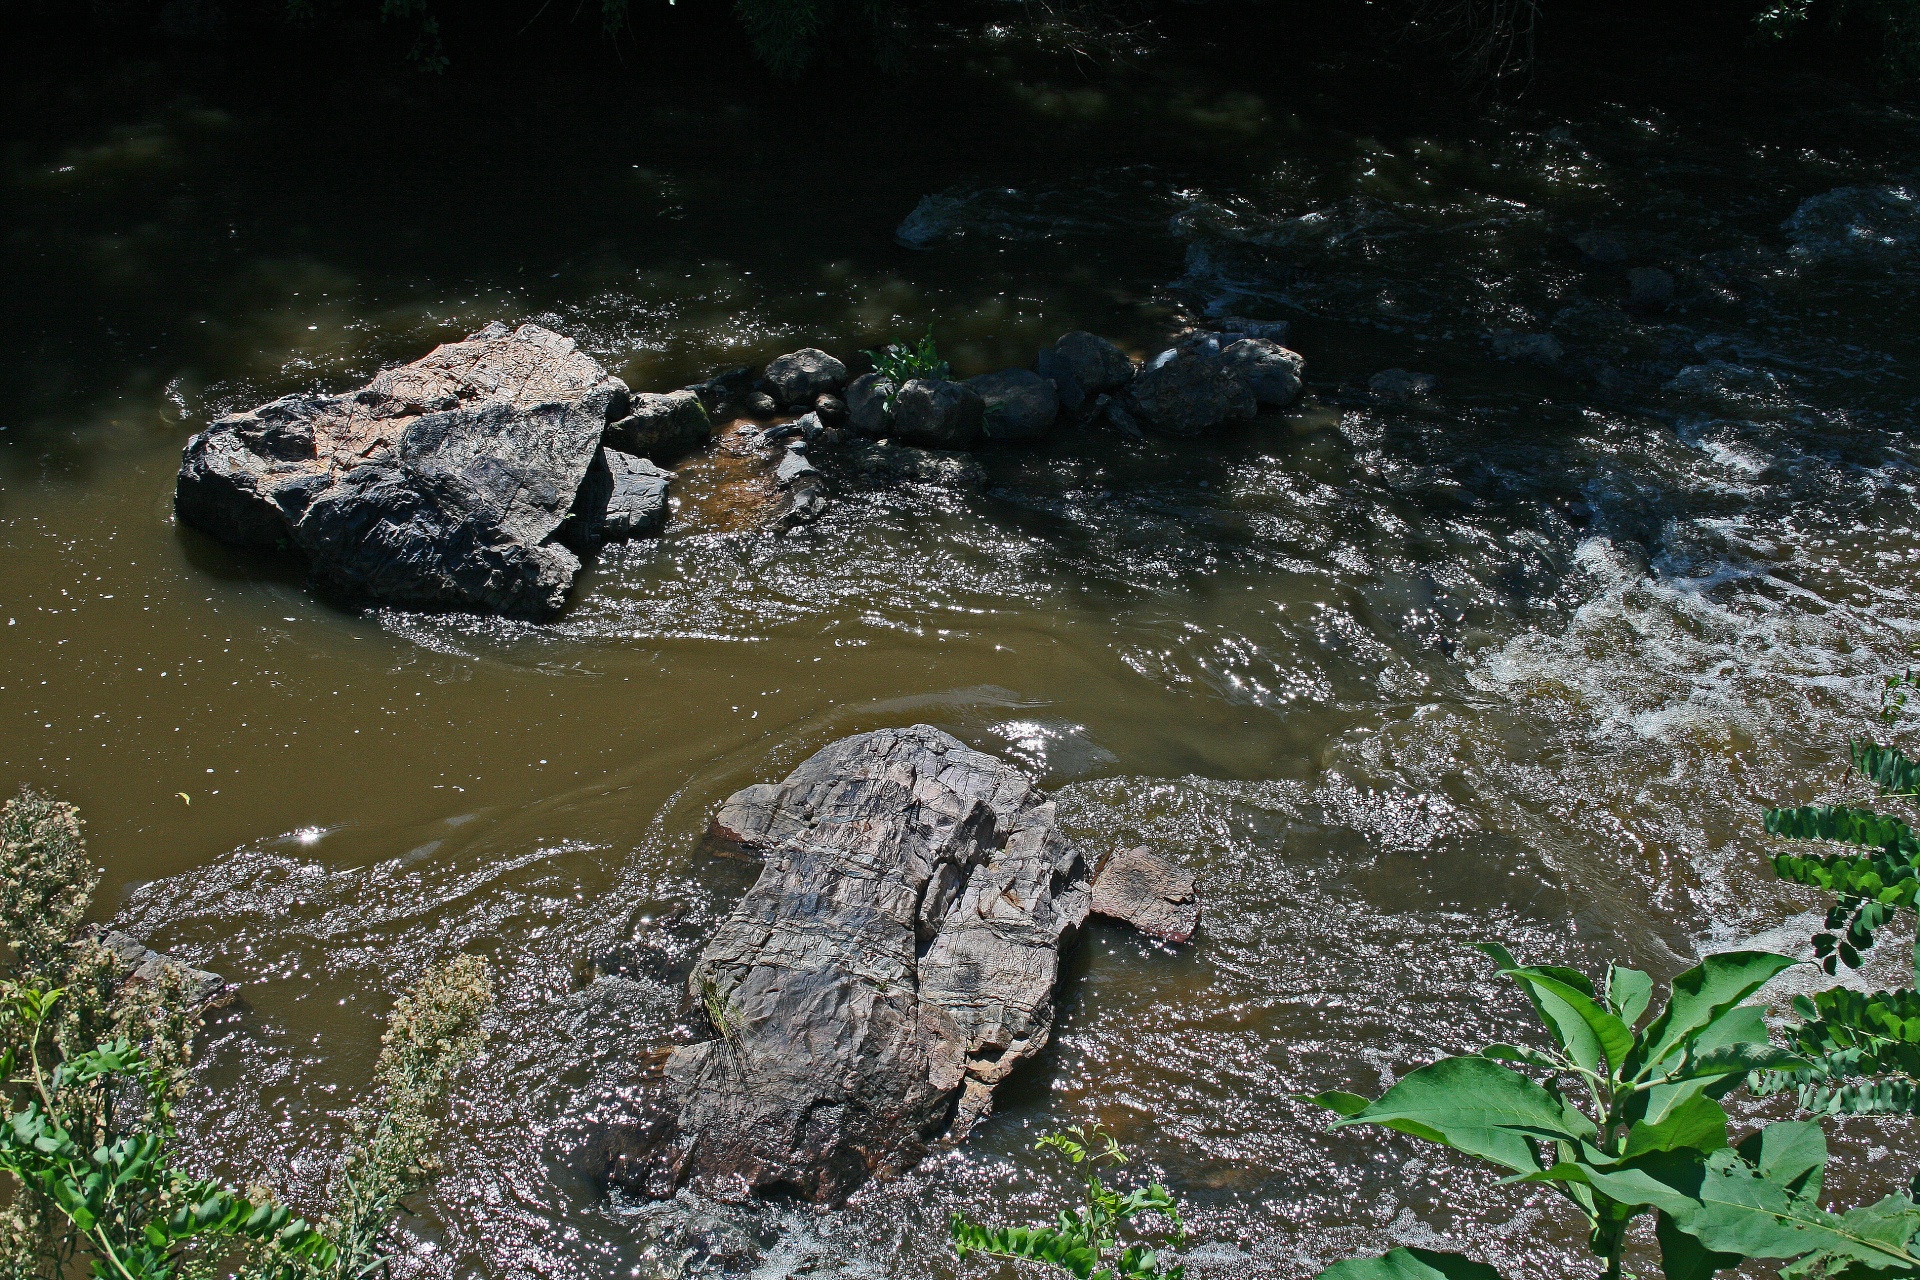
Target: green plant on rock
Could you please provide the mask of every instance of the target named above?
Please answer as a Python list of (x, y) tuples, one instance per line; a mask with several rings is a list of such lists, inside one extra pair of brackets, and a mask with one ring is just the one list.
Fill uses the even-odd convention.
[(899, 388), (909, 380), (918, 379), (937, 381), (951, 380), (952, 372), (948, 362), (939, 355), (931, 325), (924, 337), (915, 345), (890, 344), (877, 351), (864, 352), (874, 362), (875, 371), (887, 385), (884, 405), (891, 414)]
[(0, 808), (0, 1087), (7, 1114), (0, 1122), (0, 1168), (13, 1176), (0, 1217), (0, 1275), (13, 1280), (64, 1280), (84, 1269), (98, 1280), (184, 1280), (220, 1272), (253, 1280), (360, 1280), (386, 1265), (382, 1241), (403, 1197), (421, 1189), (436, 1169), (434, 1112), (444, 1100), (453, 1072), (477, 1051), (492, 993), (485, 962), (466, 955), (430, 972), (394, 1008), (370, 1099), (334, 1180), (332, 1213), (316, 1227), (268, 1197), (185, 1175), (176, 1167), (174, 1105), (188, 1087), (192, 1040), (202, 1018), (184, 972), (164, 967), (156, 980), (132, 979), (83, 926), (96, 875), (86, 853), (74, 807), (25, 791)]
[(1107, 1131), (1097, 1125), (1079, 1126), (1040, 1138), (1035, 1148), (1055, 1150), (1077, 1165), (1086, 1165), (1086, 1187), (1081, 1205), (1060, 1210), (1052, 1226), (993, 1228), (972, 1223), (956, 1212), (950, 1218), (950, 1234), (958, 1257), (963, 1261), (972, 1254), (1040, 1263), (1084, 1280), (1182, 1280), (1184, 1265), (1167, 1265), (1157, 1250), (1143, 1243), (1122, 1244), (1117, 1232), (1142, 1215), (1162, 1217), (1170, 1224), (1175, 1248), (1185, 1243), (1185, 1227), (1173, 1195), (1158, 1182), (1123, 1194), (1106, 1186), (1099, 1173), (1101, 1166), (1115, 1167), (1128, 1161), (1124, 1151)]

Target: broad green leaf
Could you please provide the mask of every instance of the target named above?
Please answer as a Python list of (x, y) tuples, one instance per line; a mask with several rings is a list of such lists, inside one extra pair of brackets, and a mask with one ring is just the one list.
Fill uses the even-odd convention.
[(1816, 1200), (1821, 1191), (1828, 1150), (1823, 1128), (1813, 1120), (1774, 1123), (1747, 1136), (1736, 1147), (1738, 1154), (1765, 1177), (1794, 1195)]
[(1309, 1103), (1331, 1110), (1344, 1117), (1356, 1115), (1370, 1104), (1372, 1100), (1357, 1094), (1334, 1090), (1312, 1095), (1302, 1094), (1290, 1095), (1294, 1100)]
[[(1621, 1019), (1600, 1005), (1591, 995), (1568, 984), (1557, 973), (1537, 968), (1504, 970), (1505, 975), (1523, 984), (1534, 994), (1536, 1007), (1553, 1011), (1556, 1029), (1574, 1061), (1591, 1071), (1601, 1071), (1600, 1055), (1604, 1054), (1608, 1066), (1615, 1075), (1623, 1070), (1635, 1044), (1634, 1034)], [(1579, 1029), (1568, 1027), (1562, 1010), (1571, 1013), (1581, 1024)]]
[(1414, 1248), (1397, 1248), (1379, 1257), (1347, 1260), (1333, 1265), (1320, 1273), (1317, 1280), (1500, 1280), (1498, 1272), (1489, 1265), (1469, 1259), (1461, 1255)]
[(1516, 1172), (1527, 1173), (1542, 1167), (1528, 1138), (1575, 1141), (1594, 1135), (1593, 1123), (1527, 1077), (1478, 1055), (1449, 1058), (1410, 1073), (1361, 1112), (1338, 1121), (1330, 1129), (1353, 1124), (1377, 1124), (1478, 1156)]
[(1629, 1160), (1652, 1152), (1690, 1149), (1709, 1153), (1727, 1146), (1727, 1115), (1718, 1103), (1702, 1094), (1694, 1094), (1651, 1121), (1636, 1122), (1629, 1127), (1622, 1159)]
[(1647, 1009), (1653, 989), (1652, 979), (1646, 973), (1614, 964), (1609, 970), (1606, 992), (1607, 1005), (1629, 1027), (1634, 1026)]
[(1565, 985), (1590, 996), (1591, 984), (1575, 970), (1553, 967), (1527, 968), (1519, 965), (1500, 943), (1481, 943), (1474, 946), (1494, 960), (1501, 974), (1516, 981), (1528, 997), (1541, 1021), (1562, 1051), (1575, 1063), (1589, 1070), (1595, 1070), (1603, 1047), (1586, 1022), (1566, 1001), (1523, 978), (1523, 973), (1549, 974)]
[(1765, 952), (1729, 952), (1706, 957), (1701, 963), (1674, 978), (1668, 1004), (1647, 1028), (1644, 1039), (1645, 1051), (1636, 1078), (1644, 1079), (1671, 1057), (1687, 1048), (1700, 1034), (1780, 972), (1798, 962), (1788, 957)]

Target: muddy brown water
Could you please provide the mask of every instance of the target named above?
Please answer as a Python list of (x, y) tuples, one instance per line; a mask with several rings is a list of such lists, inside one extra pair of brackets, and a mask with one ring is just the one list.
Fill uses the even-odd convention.
[[(576, 1157), (677, 1019), (676, 972), (752, 874), (696, 847), (716, 802), (845, 733), (926, 721), (1033, 770), (1091, 853), (1144, 842), (1198, 867), (1209, 912), (1195, 945), (1172, 953), (1100, 925), (1072, 956), (1056, 1044), (1014, 1081), (974, 1139), (839, 1209), (731, 1208), (755, 1275), (948, 1276), (947, 1211), (1037, 1221), (1066, 1181), (1030, 1144), (1062, 1123), (1102, 1120), (1192, 1207), (1191, 1274), (1304, 1276), (1349, 1253), (1448, 1240), (1519, 1274), (1579, 1274), (1580, 1240), (1554, 1205), (1397, 1135), (1327, 1134), (1289, 1091), (1378, 1086), (1431, 1056), (1526, 1034), (1520, 1007), (1465, 944), (1497, 935), (1528, 959), (1623, 957), (1668, 974), (1704, 950), (1804, 938), (1815, 904), (1766, 872), (1758, 805), (1837, 790), (1843, 738), (1873, 711), (1872, 676), (1904, 662), (1915, 630), (1913, 193), (1891, 195), (1920, 154), (1909, 114), (1825, 82), (1642, 107), (1599, 93), (1552, 116), (1366, 110), (1324, 95), (1340, 68), (1298, 86), (1149, 51), (1107, 81), (1034, 58), (990, 32), (956, 46), (940, 87), (562, 84), (505, 114), (481, 74), (436, 83), (231, 63), (192, 48), (107, 57), (90, 79), (18, 66), (6, 130), (12, 343), (0, 370), (0, 774), (78, 801), (103, 867), (102, 914), (240, 983), (244, 1002), (210, 1029), (187, 1133), (197, 1166), (312, 1196), (369, 1070), (392, 995), (430, 960), (476, 949), (501, 969), (498, 1032), (448, 1125), (449, 1177), (408, 1223), (403, 1275), (671, 1275), (681, 1262), (659, 1211), (602, 1195)], [(847, 354), (933, 326), (962, 374), (1002, 366), (1074, 326), (1106, 331), (1139, 352), (1208, 307), (1293, 322), (1312, 386), (1301, 408), (1192, 444), (1070, 430), (1037, 450), (988, 452), (982, 492), (841, 484), (820, 526), (774, 540), (719, 503), (730, 461), (692, 460), (668, 537), (606, 552), (555, 624), (409, 614), (314, 596), (295, 566), (235, 553), (172, 524), (169, 495), (181, 443), (214, 415), (301, 389), (341, 389), (497, 317), (562, 329), (639, 389), (662, 389), (808, 343)], [(1445, 394), (1428, 406), (1369, 397), (1367, 375), (1393, 365), (1439, 373)], [(1670, 270), (1678, 300), (1660, 313), (1627, 310), (1626, 265)], [(946, 234), (916, 253), (891, 234), (926, 195), (947, 196)], [(1893, 1127), (1839, 1125), (1847, 1160), (1868, 1167), (1905, 1141)], [(1501, 334), (1553, 334), (1565, 353), (1553, 364), (1501, 358)], [(1568, 237), (1599, 228), (1619, 238), (1626, 264), (1583, 259)], [(1807, 200), (1853, 189), (1836, 218), (1783, 225)]]

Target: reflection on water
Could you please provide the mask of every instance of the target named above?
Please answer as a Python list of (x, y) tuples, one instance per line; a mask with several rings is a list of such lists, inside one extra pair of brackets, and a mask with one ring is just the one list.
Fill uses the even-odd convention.
[[(1837, 743), (1871, 710), (1870, 675), (1903, 662), (1919, 628), (1907, 424), (1915, 402), (1910, 121), (1832, 90), (1709, 115), (1586, 104), (1555, 128), (1374, 120), (1364, 132), (1240, 72), (1189, 66), (1111, 92), (964, 46), (939, 93), (829, 84), (812, 93), (573, 84), (474, 135), (475, 85), (325, 89), (304, 107), (184, 61), (166, 93), (148, 93), (161, 64), (109, 63), (83, 110), (15, 113), (9, 227), (34, 340), (0, 358), (0, 752), (5, 772), (81, 802), (123, 926), (241, 981), (245, 1000), (211, 1029), (202, 1072), (237, 1102), (188, 1117), (201, 1160), (311, 1194), (373, 1057), (387, 1001), (428, 960), (478, 949), (504, 971), (497, 1039), (456, 1105), (453, 1175), (415, 1224), (407, 1275), (586, 1276), (657, 1273), (676, 1250), (655, 1209), (602, 1196), (577, 1153), (680, 1017), (678, 974), (753, 873), (695, 847), (713, 805), (848, 732), (925, 720), (1035, 772), (1091, 853), (1143, 842), (1198, 867), (1209, 910), (1196, 945), (1175, 953), (1099, 927), (1073, 957), (1058, 1039), (969, 1143), (833, 1212), (717, 1208), (759, 1275), (947, 1276), (946, 1212), (1039, 1217), (1061, 1178), (1029, 1149), (1047, 1127), (1098, 1117), (1195, 1206), (1194, 1275), (1304, 1275), (1342, 1254), (1450, 1238), (1519, 1273), (1566, 1274), (1582, 1246), (1558, 1209), (1391, 1134), (1325, 1135), (1289, 1091), (1379, 1086), (1429, 1056), (1524, 1033), (1523, 1010), (1464, 944), (1499, 935), (1528, 959), (1624, 957), (1659, 971), (1773, 928), (1811, 905), (1765, 872), (1756, 806), (1836, 786)], [(1033, 452), (989, 452), (980, 490), (843, 481), (820, 524), (776, 540), (720, 504), (727, 455), (688, 462), (669, 536), (604, 554), (554, 625), (352, 608), (310, 595), (297, 567), (237, 554), (170, 525), (177, 448), (208, 416), (302, 388), (339, 388), (496, 317), (566, 330), (637, 387), (659, 389), (807, 342), (849, 353), (933, 323), (962, 373), (1020, 360), (1062, 329), (1091, 326), (1144, 351), (1182, 314), (1289, 318), (1309, 362), (1309, 403), (1213, 441), (1169, 443), (1072, 430)], [(1408, 404), (1369, 396), (1367, 375), (1392, 365), (1439, 374), (1442, 396)], [(883, 96), (870, 138), (823, 131), (859, 90)], [(366, 180), (360, 146), (412, 158), (405, 184)], [(1634, 303), (1631, 266), (1674, 276), (1671, 307)]]

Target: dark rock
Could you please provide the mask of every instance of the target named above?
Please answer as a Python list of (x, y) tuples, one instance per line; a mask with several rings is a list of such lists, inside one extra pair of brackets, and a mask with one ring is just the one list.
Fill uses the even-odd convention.
[(984, 419), (984, 402), (978, 393), (964, 383), (927, 379), (910, 379), (899, 388), (893, 407), (891, 433), (906, 443), (932, 448), (963, 449), (972, 446), (980, 437)]
[(1258, 413), (1258, 400), (1245, 379), (1203, 340), (1169, 350), (1139, 374), (1115, 401), (1113, 417), (1124, 425), (1129, 419), (1151, 429), (1175, 435), (1196, 435), (1232, 421), (1248, 420)]
[(1050, 348), (1040, 352), (1039, 373), (1054, 383), (1064, 412), (1079, 413), (1101, 394), (1118, 391), (1131, 381), (1135, 373), (1133, 364), (1123, 351), (1106, 339), (1085, 331), (1075, 331), (1064, 335)]
[(1629, 291), (1628, 306), (1643, 310), (1659, 310), (1671, 303), (1675, 295), (1675, 280), (1669, 272), (1655, 267), (1638, 267), (1628, 270), (1627, 276)]
[(1102, 866), (1092, 885), (1091, 912), (1129, 923), (1143, 933), (1170, 943), (1188, 942), (1197, 928), (1201, 910), (1193, 874), (1141, 846), (1116, 854)]
[(1766, 371), (1715, 360), (1704, 364), (1686, 366), (1664, 385), (1664, 390), (1723, 411), (1754, 413), (1783, 406), (1786, 401), (1781, 383), (1774, 375)]
[(1550, 334), (1503, 331), (1490, 335), (1489, 340), (1496, 355), (1503, 359), (1549, 364), (1557, 363), (1564, 354), (1564, 348), (1558, 339)]
[(1429, 397), (1437, 393), (1440, 381), (1435, 375), (1394, 368), (1377, 372), (1369, 379), (1368, 388), (1374, 394), (1383, 398), (1399, 400), (1415, 400)]
[(777, 465), (775, 471), (775, 482), (784, 487), (790, 486), (802, 477), (817, 475), (819, 470), (813, 466), (803, 451), (795, 447), (789, 447)]
[[(824, 480), (818, 471), (800, 457), (798, 466), (793, 468), (790, 476), (783, 477), (779, 482), (787, 493), (787, 503), (774, 522), (776, 531), (785, 532), (816, 522), (827, 510), (830, 504)], [(786, 472), (795, 455), (790, 453), (783, 461), (781, 471)]]
[(984, 406), (983, 429), (987, 438), (1001, 440), (1030, 440), (1045, 434), (1053, 425), (1059, 414), (1059, 400), (1053, 383), (1031, 371), (1020, 368), (969, 378), (965, 384), (980, 395)]
[(1619, 266), (1624, 264), (1630, 256), (1625, 244), (1614, 234), (1602, 231), (1590, 231), (1572, 238), (1572, 243), (1583, 255), (1596, 264), (1607, 266)]
[(193, 967), (163, 953), (155, 951), (130, 935), (98, 925), (88, 926), (87, 935), (107, 952), (115, 962), (118, 982), (140, 982), (156, 984), (169, 978), (180, 983), (194, 1007), (203, 1009), (231, 1000), (233, 993), (220, 975)]
[(847, 382), (847, 369), (841, 361), (827, 353), (813, 348), (806, 348), (777, 358), (767, 365), (764, 372), (764, 380), (777, 400), (784, 405), (811, 405), (818, 396), (839, 391)]
[(1300, 397), (1304, 357), (1270, 340), (1250, 337), (1226, 346), (1221, 357), (1226, 367), (1246, 384), (1260, 404), (1278, 407), (1290, 404)]
[(884, 437), (890, 428), (890, 416), (887, 402), (894, 392), (893, 384), (877, 373), (868, 373), (853, 380), (845, 392), (849, 426), (857, 434), (873, 438)]
[(1910, 185), (1842, 188), (1805, 199), (1783, 225), (1793, 245), (1793, 256), (1812, 261), (1892, 262), (1920, 249), (1920, 188)]
[(697, 396), (710, 417), (718, 417), (735, 403), (753, 391), (757, 380), (754, 369), (750, 367), (738, 367), (686, 388)]
[(870, 1176), (910, 1169), (937, 1139), (959, 1140), (989, 1108), (994, 1087), (1050, 1039), (1060, 954), (1071, 943), (1088, 910), (1087, 869), (1056, 824), (1054, 807), (1018, 771), (930, 726), (858, 734), (821, 749), (780, 783), (751, 786), (729, 798), (713, 820), (715, 841), (763, 857), (761, 877), (707, 945), (689, 982), (690, 994), (715, 1025), (715, 1038), (675, 1050), (665, 1065), (662, 1103), (633, 1131), (610, 1175), (660, 1199), (681, 1185), (789, 1192), (819, 1202), (838, 1203)]
[(628, 389), (562, 336), (530, 324), (514, 331), (495, 323), (463, 342), (441, 346), (418, 362), (382, 372), (364, 388), (347, 396), (291, 396), (248, 413), (222, 418), (187, 443), (176, 487), (175, 510), (180, 521), (238, 545), (293, 548), (303, 553), (319, 578), (390, 603), (546, 616), (562, 607), (580, 560), (558, 541), (610, 420), (626, 412)]
[(594, 543), (655, 536), (663, 529), (669, 515), (668, 490), (673, 474), (649, 460), (612, 449), (603, 449), (582, 488), (581, 515)]
[(1290, 321), (1257, 321), (1235, 316), (1222, 316), (1218, 322), (1220, 332), (1227, 334), (1237, 334), (1242, 337), (1260, 339), (1283, 345), (1287, 340), (1290, 329)]
[(747, 394), (737, 402), (751, 417), (764, 418), (775, 416), (779, 410), (779, 406), (773, 397), (764, 392), (755, 391)]
[(663, 394), (645, 393), (631, 395), (629, 413), (607, 427), (605, 439), (608, 445), (633, 455), (670, 457), (702, 447), (711, 440), (712, 433), (711, 420), (698, 394), (690, 390), (679, 390)]
[(985, 483), (986, 473), (981, 463), (969, 453), (929, 450), (883, 442), (861, 444), (849, 452), (849, 462), (870, 481), (919, 483), (951, 488), (976, 487)]
[(845, 425), (848, 419), (848, 408), (846, 402), (838, 395), (824, 394), (817, 397), (814, 402), (813, 411), (824, 426), (837, 427)]

